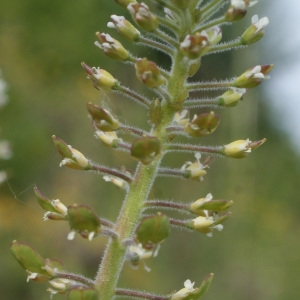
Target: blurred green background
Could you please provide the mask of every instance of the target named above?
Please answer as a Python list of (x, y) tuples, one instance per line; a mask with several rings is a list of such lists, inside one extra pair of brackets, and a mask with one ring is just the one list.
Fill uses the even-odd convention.
[[(61, 1), (13, 0), (0, 2), (0, 69), (9, 86), (9, 102), (0, 112), (1, 137), (10, 141), (13, 153), (12, 159), (0, 162), (1, 168), (7, 171), (9, 179), (0, 186), (0, 287), (1, 299), (50, 299), (45, 290), (49, 285), (32, 282), (26, 283), (26, 275), (9, 253), (9, 245), (12, 240), (26, 241), (37, 249), (43, 257), (55, 257), (64, 261), (67, 269), (72, 272), (82, 272), (86, 275), (93, 277), (97, 269), (106, 241), (104, 237), (89, 242), (78, 237), (73, 241), (67, 241), (68, 228), (66, 224), (57, 222), (43, 222), (42, 217), (43, 213), (36, 203), (33, 193), (33, 186), (37, 185), (42, 192), (51, 199), (58, 198), (66, 204), (87, 203), (105, 217), (116, 218), (124, 192), (104, 182), (100, 176), (59, 167), (60, 158), (52, 143), (51, 135), (55, 134), (94, 160), (112, 166), (124, 165), (133, 169), (135, 162), (122, 153), (112, 152), (93, 137), (93, 132), (86, 110), (86, 103), (90, 101), (96, 104), (110, 100), (92, 87), (80, 65), (81, 61), (109, 70), (128, 86), (135, 86), (134, 74), (131, 68), (109, 60), (93, 44), (96, 31), (107, 31), (106, 24), (111, 14), (123, 15), (123, 10), (112, 1)], [(254, 140), (266, 137), (268, 142), (244, 160), (216, 159), (202, 183), (159, 178), (156, 182), (151, 197), (191, 202), (211, 192), (215, 198), (234, 199), (233, 216), (226, 222), (223, 233), (215, 232), (212, 239), (200, 234), (182, 232), (174, 229), (170, 238), (163, 244), (158, 257), (146, 263), (152, 270), (149, 274), (141, 267), (135, 271), (126, 265), (122, 273), (120, 286), (149, 290), (158, 293), (166, 293), (181, 288), (188, 277), (198, 285), (207, 273), (214, 272), (215, 277), (211, 288), (204, 298), (208, 300), (223, 299), (264, 300), (299, 299), (299, 284), (298, 273), (300, 269), (299, 172), (299, 156), (293, 150), (284, 134), (273, 128), (266, 98), (261, 87), (249, 92), (240, 106), (220, 112), (222, 124), (215, 134), (200, 140), (204, 144), (224, 144), (237, 139), (249, 137)], [(255, 64), (272, 63), (261, 59), (262, 42), (250, 48), (207, 57), (197, 79), (224, 78), (239, 74)], [(144, 110), (136, 107), (128, 100), (112, 95), (111, 106), (122, 121), (128, 120), (147, 128), (147, 118)], [(187, 160), (194, 160), (192, 155), (170, 156), (163, 163), (179, 167)], [(230, 32), (229, 28), (225, 28), (224, 36), (234, 36), (242, 32), (251, 17), (247, 16), (246, 23)], [(132, 51), (149, 55), (149, 49), (137, 48)], [(268, 9), (257, 6), (253, 10), (260, 9), (267, 13)], [(54, 299), (65, 299), (65, 295), (59, 296)]]

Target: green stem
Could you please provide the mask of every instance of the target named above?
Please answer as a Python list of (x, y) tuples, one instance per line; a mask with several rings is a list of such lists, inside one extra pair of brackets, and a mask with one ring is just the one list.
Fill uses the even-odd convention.
[(244, 45), (240, 37), (237, 39), (229, 42), (218, 44), (212, 47), (209, 52), (210, 54), (215, 53), (227, 51), (238, 48), (245, 47), (247, 46), (245, 45)]
[[(130, 188), (124, 200), (114, 231), (118, 235), (119, 239), (110, 239), (98, 270), (98, 273), (95, 279), (95, 287), (99, 294), (99, 299), (104, 300), (111, 300), (120, 289), (116, 289), (118, 279), (126, 257), (126, 247), (123, 241), (130, 240), (138, 223), (146, 201), (151, 190), (154, 180), (158, 174), (161, 160), (161, 157), (148, 165), (138, 164), (133, 180), (130, 184)], [(154, 34), (158, 35), (177, 48), (173, 56), (173, 63), (167, 87), (169, 100), (163, 96), (161, 103), (161, 114), (162, 116), (152, 128), (150, 132), (151, 136), (155, 136), (161, 143), (162, 147), (162, 157), (166, 152), (165, 146), (168, 141), (168, 133), (165, 129), (172, 124), (173, 118), (177, 108), (173, 104), (181, 104), (186, 98), (188, 94), (185, 87), (189, 66), (179, 50), (179, 44), (161, 31), (157, 30)], [(122, 92), (130, 96), (149, 108), (150, 102), (142, 98), (134, 92), (127, 89), (122, 88)], [(164, 297), (158, 298), (147, 298), (150, 299), (169, 299)], [(187, 92), (182, 93), (183, 89)]]
[(190, 83), (186, 84), (186, 88), (190, 91), (208, 90), (212, 90), (225, 89), (231, 87), (235, 80), (223, 80), (225, 81), (220, 81), (204, 82), (200, 82)]

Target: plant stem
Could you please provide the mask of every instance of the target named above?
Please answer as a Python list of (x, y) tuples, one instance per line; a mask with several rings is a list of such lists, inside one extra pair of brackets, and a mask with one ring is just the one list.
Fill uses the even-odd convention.
[[(124, 263), (127, 248), (121, 243), (125, 240), (132, 238), (132, 234), (139, 220), (141, 213), (144, 208), (144, 203), (147, 199), (154, 180), (157, 175), (161, 160), (157, 159), (148, 165), (138, 164), (133, 180), (130, 184), (130, 188), (123, 203), (115, 228), (113, 228), (119, 237), (119, 239), (111, 239), (108, 244), (101, 263), (99, 267), (98, 273), (95, 279), (95, 287), (99, 293), (99, 299), (104, 300), (109, 300), (113, 299), (120, 272)], [(173, 108), (168, 105), (167, 101), (163, 100), (162, 109), (163, 118), (154, 126), (150, 132), (151, 135), (157, 137), (161, 142), (163, 148), (166, 143), (169, 135), (165, 129), (172, 123), (173, 117), (175, 112)], [(177, 88), (183, 87), (187, 73), (186, 66), (182, 65), (181, 59), (177, 59), (173, 68), (172, 75), (169, 80), (169, 84), (173, 87), (179, 81), (180, 85), (170, 93), (172, 100), (176, 98)]]

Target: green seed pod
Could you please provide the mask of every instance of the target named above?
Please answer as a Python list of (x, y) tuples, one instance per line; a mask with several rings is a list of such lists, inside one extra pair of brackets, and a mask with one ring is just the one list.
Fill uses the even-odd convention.
[(164, 241), (168, 236), (170, 232), (170, 228), (169, 219), (164, 215), (158, 212), (157, 215), (150, 216), (143, 218), (141, 222), (136, 230), (136, 239), (137, 243), (141, 243), (144, 249), (152, 249), (156, 245)]
[(160, 141), (155, 137), (148, 136), (140, 138), (139, 138), (134, 141), (133, 142), (131, 148), (131, 155), (139, 160), (144, 164), (146, 165), (150, 163), (160, 154), (161, 146)]
[(99, 218), (93, 210), (89, 207), (85, 205), (73, 205), (68, 207), (68, 218), (71, 229), (80, 233), (83, 237), (87, 238), (92, 239), (93, 235), (89, 237), (89, 234), (93, 233), (98, 233), (101, 225), (100, 222)]
[(31, 273), (37, 273), (37, 274), (34, 279), (41, 281), (49, 280), (50, 276), (49, 275), (45, 269), (46, 264), (44, 260), (39, 254), (39, 253), (30, 246), (25, 243), (21, 242), (13, 241), (10, 247), (10, 249), (12, 253), (15, 258), (23, 268)]

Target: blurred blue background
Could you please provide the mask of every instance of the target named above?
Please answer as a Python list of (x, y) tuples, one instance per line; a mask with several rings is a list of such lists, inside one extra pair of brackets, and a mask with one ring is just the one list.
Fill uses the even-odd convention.
[[(49, 299), (46, 289), (49, 285), (32, 282), (26, 283), (26, 275), (9, 253), (9, 244), (15, 239), (28, 242), (44, 256), (62, 259), (70, 272), (82, 272), (91, 278), (95, 275), (106, 241), (103, 237), (90, 242), (77, 237), (72, 242), (66, 239), (69, 229), (65, 223), (42, 221), (43, 213), (35, 201), (33, 186), (37, 185), (42, 192), (51, 199), (58, 198), (66, 204), (81, 203), (89, 204), (104, 217), (116, 218), (124, 193), (106, 182), (99, 176), (59, 167), (60, 158), (53, 145), (51, 137), (54, 133), (95, 161), (113, 166), (134, 168), (135, 162), (122, 153), (112, 152), (93, 137), (93, 129), (87, 116), (86, 103), (90, 101), (96, 104), (107, 101), (122, 121), (127, 119), (147, 129), (146, 112), (125, 99), (112, 95), (110, 100), (92, 87), (80, 65), (81, 61), (106, 69), (128, 86), (135, 86), (134, 74), (131, 68), (107, 59), (94, 44), (96, 31), (115, 33), (105, 27), (111, 14), (123, 15), (124, 11), (112, 1), (62, 1), (13, 0), (0, 2), (0, 68), (8, 87), (7, 92), (8, 102), (0, 111), (1, 139), (9, 141), (13, 155), (9, 160), (1, 160), (0, 170), (5, 170), (9, 179), (0, 186), (0, 292), (7, 299)], [(198, 79), (204, 79), (232, 77), (257, 64), (276, 64), (270, 79), (256, 89), (248, 92), (239, 106), (220, 111), (221, 125), (214, 135), (203, 138), (200, 142), (204, 144), (223, 144), (242, 138), (255, 140), (266, 137), (267, 143), (244, 160), (216, 159), (203, 182), (180, 181), (175, 179), (157, 179), (151, 197), (190, 202), (211, 192), (214, 198), (234, 199), (233, 215), (225, 224), (223, 232), (215, 232), (212, 239), (200, 234), (182, 232), (175, 229), (163, 245), (158, 257), (146, 263), (152, 270), (149, 274), (141, 267), (136, 271), (125, 265), (119, 286), (143, 289), (164, 294), (182, 287), (188, 277), (198, 285), (207, 273), (215, 272), (215, 279), (205, 299), (279, 300), (284, 299), (295, 300), (299, 298), (300, 243), (299, 154), (299, 54), (297, 50), (300, 43), (293, 20), (298, 19), (299, 2), (274, 1), (264, 1), (251, 8), (241, 26), (224, 28), (224, 37), (237, 36), (251, 23), (251, 15), (268, 16), (270, 20), (265, 39), (249, 48), (204, 58)], [(164, 163), (179, 167), (187, 160), (193, 160), (193, 155), (169, 156)], [(133, 48), (134, 53), (149, 54), (149, 49)], [(65, 295), (57, 295), (55, 299), (65, 299)]]

